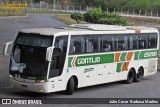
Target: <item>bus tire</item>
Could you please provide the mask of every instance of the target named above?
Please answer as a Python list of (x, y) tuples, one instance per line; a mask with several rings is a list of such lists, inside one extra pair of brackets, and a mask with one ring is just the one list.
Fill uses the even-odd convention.
[(135, 74), (133, 69), (130, 69), (127, 76), (127, 80), (125, 82), (128, 84), (132, 83), (134, 79), (134, 76)]
[(74, 91), (75, 87), (75, 82), (73, 77), (71, 77), (68, 82), (67, 84), (66, 93), (68, 95), (72, 95)]
[(135, 82), (140, 82), (143, 76), (143, 69), (140, 67), (138, 70), (138, 71), (135, 76), (134, 79)]

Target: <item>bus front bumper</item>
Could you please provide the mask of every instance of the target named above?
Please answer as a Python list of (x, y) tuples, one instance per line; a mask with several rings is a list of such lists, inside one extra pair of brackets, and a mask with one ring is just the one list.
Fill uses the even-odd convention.
[(48, 83), (47, 82), (45, 83), (35, 83), (31, 84), (31, 83), (20, 82), (10, 78), (10, 82), (13, 86), (13, 87), (25, 90), (30, 91), (44, 93), (49, 93), (48, 90)]

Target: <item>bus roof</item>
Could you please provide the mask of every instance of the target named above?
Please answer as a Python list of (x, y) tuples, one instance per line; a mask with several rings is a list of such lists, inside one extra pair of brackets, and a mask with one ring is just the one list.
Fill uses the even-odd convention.
[(26, 33), (34, 33), (44, 35), (49, 35), (47, 36), (51, 35), (50, 36), (55, 34), (56, 33), (62, 32), (77, 31), (115, 31), (113, 32), (120, 31), (135, 31), (136, 34), (136, 32), (141, 33), (138, 31), (146, 31), (144, 30), (151, 31), (155, 31), (156, 33), (157, 29), (155, 28), (140, 26), (124, 26), (112, 25), (96, 24), (73, 24), (75, 25), (70, 25), (70, 27), (62, 28), (64, 27), (58, 28), (54, 27), (56, 28), (32, 28), (21, 30), (21, 32)]

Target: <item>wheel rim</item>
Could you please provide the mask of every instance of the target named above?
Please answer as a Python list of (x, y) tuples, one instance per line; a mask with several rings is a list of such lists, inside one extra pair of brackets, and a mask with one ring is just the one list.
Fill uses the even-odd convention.
[(130, 72), (128, 76), (128, 80), (131, 82), (132, 82), (134, 77), (134, 73), (132, 72)]
[(143, 70), (139, 69), (137, 74), (137, 78), (140, 79), (141, 79), (143, 74), (142, 75), (142, 71)]

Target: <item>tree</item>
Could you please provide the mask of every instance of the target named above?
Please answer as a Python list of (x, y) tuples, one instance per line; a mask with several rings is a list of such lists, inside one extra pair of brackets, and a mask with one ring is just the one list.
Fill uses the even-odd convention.
[(72, 19), (76, 20), (77, 24), (79, 24), (82, 19), (83, 21), (83, 15), (84, 14), (80, 13), (76, 12), (78, 13), (72, 13), (71, 16)]
[(94, 23), (103, 24), (118, 25), (127, 25), (127, 21), (125, 19), (118, 15), (112, 13), (108, 13), (103, 11), (99, 8), (94, 8), (96, 9), (93, 9), (84, 14), (84, 20), (87, 22)]
[(84, 15), (84, 20), (88, 22), (95, 23), (96, 23), (99, 17), (101, 16), (102, 12), (101, 13), (101, 8), (96, 8), (91, 10), (90, 10), (86, 13)]

